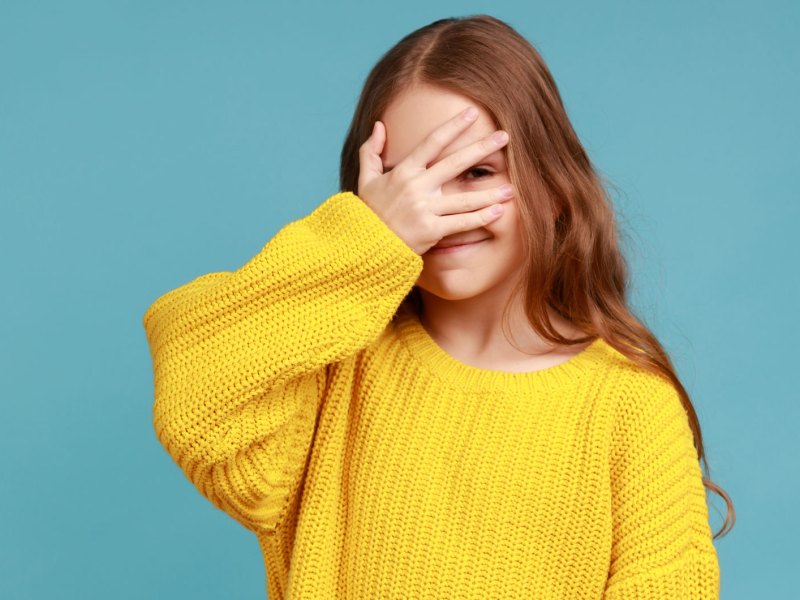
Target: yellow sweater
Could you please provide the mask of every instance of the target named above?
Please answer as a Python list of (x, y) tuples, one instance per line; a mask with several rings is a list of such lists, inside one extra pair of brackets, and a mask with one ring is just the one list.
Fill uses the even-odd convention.
[(438, 346), (414, 316), (396, 311), (422, 271), (423, 260), (355, 194), (339, 191), (306, 216), (286, 225), (253, 257), (236, 271), (207, 273), (155, 299), (143, 317), (154, 369), (153, 423), (158, 440), (201, 494), (257, 536), (264, 556), (269, 599), (559, 598), (651, 599), (719, 598), (719, 566), (711, 535), (699, 462), (680, 397), (666, 380), (642, 370), (601, 339), (564, 363), (537, 372), (517, 373), (487, 370), (461, 363)]

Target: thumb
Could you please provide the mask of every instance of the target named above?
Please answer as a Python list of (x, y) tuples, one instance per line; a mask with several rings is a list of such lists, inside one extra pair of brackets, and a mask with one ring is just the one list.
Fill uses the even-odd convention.
[(372, 132), (365, 142), (362, 146), (359, 155), (360, 164), (359, 177), (359, 190), (362, 190), (370, 182), (383, 174), (383, 163), (380, 155), (385, 144), (386, 135), (383, 123), (379, 121), (375, 121)]
[[(383, 150), (386, 137), (384, 124), (380, 121), (375, 121), (372, 132), (370, 136), (371, 143), (375, 153), (380, 160), (380, 154)], [(382, 161), (381, 163), (381, 171), (382, 169)]]

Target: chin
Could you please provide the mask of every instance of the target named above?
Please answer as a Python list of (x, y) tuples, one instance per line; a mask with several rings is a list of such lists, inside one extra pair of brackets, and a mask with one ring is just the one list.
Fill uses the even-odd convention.
[(477, 287), (473, 284), (460, 284), (453, 282), (448, 285), (442, 285), (441, 281), (436, 286), (426, 286), (418, 285), (422, 294), (429, 294), (443, 300), (452, 301), (457, 301), (466, 300), (482, 294), (487, 290), (482, 287)]

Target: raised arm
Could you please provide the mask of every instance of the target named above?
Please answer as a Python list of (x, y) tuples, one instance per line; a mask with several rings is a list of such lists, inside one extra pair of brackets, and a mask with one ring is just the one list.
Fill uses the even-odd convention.
[(384, 329), (422, 270), (422, 258), (393, 233), (360, 198), (349, 192), (340, 192), (328, 198), (306, 217), (287, 224), (252, 258), (236, 271), (207, 273), (157, 298), (144, 313), (143, 322), (152, 357), (154, 377), (153, 423), (158, 440), (204, 497), (253, 532), (274, 531), (299, 485), (313, 437), (319, 407), (326, 385), (326, 366), (351, 355), (368, 345)]

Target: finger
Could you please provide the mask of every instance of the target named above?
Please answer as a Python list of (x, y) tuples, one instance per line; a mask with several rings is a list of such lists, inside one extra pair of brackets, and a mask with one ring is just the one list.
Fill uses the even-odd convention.
[(471, 144), (454, 152), (431, 166), (421, 177), (421, 183), (429, 187), (438, 189), (441, 185), (459, 175), (482, 159), (506, 145), (508, 141), (508, 133), (502, 130), (498, 130)]
[(494, 203), (492, 205), (473, 212), (463, 212), (439, 217), (439, 230), (438, 235), (442, 238), (452, 234), (477, 229), (485, 226), (501, 217), (505, 209), (504, 204)]
[(371, 134), (359, 148), (359, 162), (360, 166), (359, 179), (359, 188), (361, 188), (374, 178), (383, 174), (383, 162), (380, 156), (385, 142), (385, 129), (380, 121), (375, 121)]
[(491, 189), (458, 193), (448, 194), (436, 199), (431, 205), (434, 213), (441, 216), (474, 211), (480, 209), (499, 203), (507, 201), (513, 197), (514, 193), (512, 184), (504, 184)]
[[(425, 170), (428, 164), (441, 154), (444, 148), (477, 119), (477, 111), (472, 107), (468, 107), (443, 123), (426, 136), (395, 168), (399, 167), (403, 169), (410, 168), (415, 172)], [(468, 114), (469, 108), (473, 108), (473, 115)]]
[(382, 168), (382, 161), (380, 154), (383, 150), (386, 138), (386, 132), (384, 124), (380, 121), (376, 121), (374, 124), (373, 131), (368, 139), (370, 142), (373, 153), (381, 163), (381, 170)]

